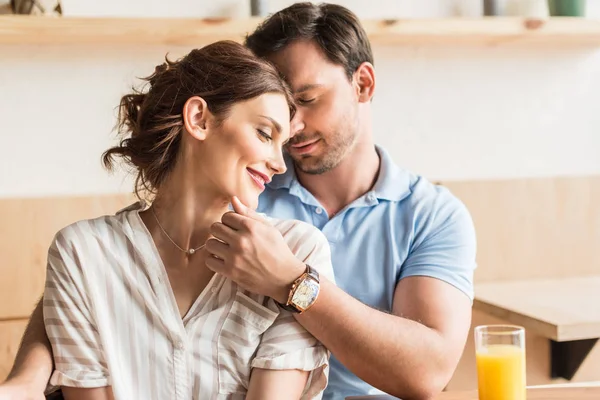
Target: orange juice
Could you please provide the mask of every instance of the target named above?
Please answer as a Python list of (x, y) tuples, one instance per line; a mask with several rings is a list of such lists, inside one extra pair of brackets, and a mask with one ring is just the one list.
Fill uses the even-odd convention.
[(525, 350), (513, 345), (498, 345), (489, 345), (478, 350), (476, 355), (478, 379), (479, 400), (526, 400), (526, 387)]

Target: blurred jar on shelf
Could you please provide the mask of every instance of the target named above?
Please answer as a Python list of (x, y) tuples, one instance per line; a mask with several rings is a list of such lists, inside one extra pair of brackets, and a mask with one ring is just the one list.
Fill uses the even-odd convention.
[(13, 14), (21, 14), (41, 16), (62, 16), (61, 0), (11, 0), (10, 4)]

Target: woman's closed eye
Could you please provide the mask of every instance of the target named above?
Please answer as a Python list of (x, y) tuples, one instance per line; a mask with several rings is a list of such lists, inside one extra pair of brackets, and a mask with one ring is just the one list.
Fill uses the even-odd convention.
[(272, 136), (264, 130), (262, 129), (257, 128), (257, 132), (260, 137), (261, 135), (261, 140), (265, 141), (269, 141), (273, 140)]

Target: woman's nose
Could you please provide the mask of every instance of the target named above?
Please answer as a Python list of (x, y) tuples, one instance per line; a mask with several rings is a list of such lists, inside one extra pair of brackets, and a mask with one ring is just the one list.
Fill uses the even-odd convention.
[(270, 159), (268, 163), (268, 167), (276, 174), (281, 174), (285, 173), (287, 169), (284, 158), (283, 159), (283, 154), (280, 149), (279, 151), (275, 152), (277, 153), (274, 158)]

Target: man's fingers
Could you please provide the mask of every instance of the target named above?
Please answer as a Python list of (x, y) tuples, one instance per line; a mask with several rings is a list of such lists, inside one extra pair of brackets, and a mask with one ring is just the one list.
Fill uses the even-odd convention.
[(230, 227), (222, 223), (218, 222), (212, 225), (210, 229), (210, 234), (216, 238), (228, 244), (232, 243), (236, 235), (236, 231)]
[(228, 244), (224, 243), (216, 239), (212, 238), (207, 240), (205, 248), (211, 255), (216, 256), (222, 260), (227, 260), (230, 253), (230, 248)]
[(232, 205), (235, 212), (241, 215), (242, 215), (246, 216), (248, 212), (248, 207), (243, 204), (239, 199), (237, 196), (233, 196), (231, 202)]
[(234, 230), (247, 230), (254, 221), (265, 223), (266, 221), (262, 216), (246, 206), (235, 195), (231, 201), (234, 211), (230, 211), (224, 214), (221, 219), (222, 223)]
[(224, 214), (221, 219), (222, 224), (228, 227), (233, 230), (237, 231), (242, 230), (246, 228), (249, 221), (248, 218), (233, 211), (229, 211)]
[(218, 273), (224, 276), (228, 277), (227, 269), (226, 269), (224, 261), (220, 259), (216, 258), (212, 256), (208, 256), (205, 261), (205, 265), (211, 270), (216, 273)]
[(231, 203), (235, 212), (239, 214), (258, 221), (264, 222), (264, 218), (254, 210), (248, 207), (244, 204), (241, 201), (237, 196), (233, 196)]

